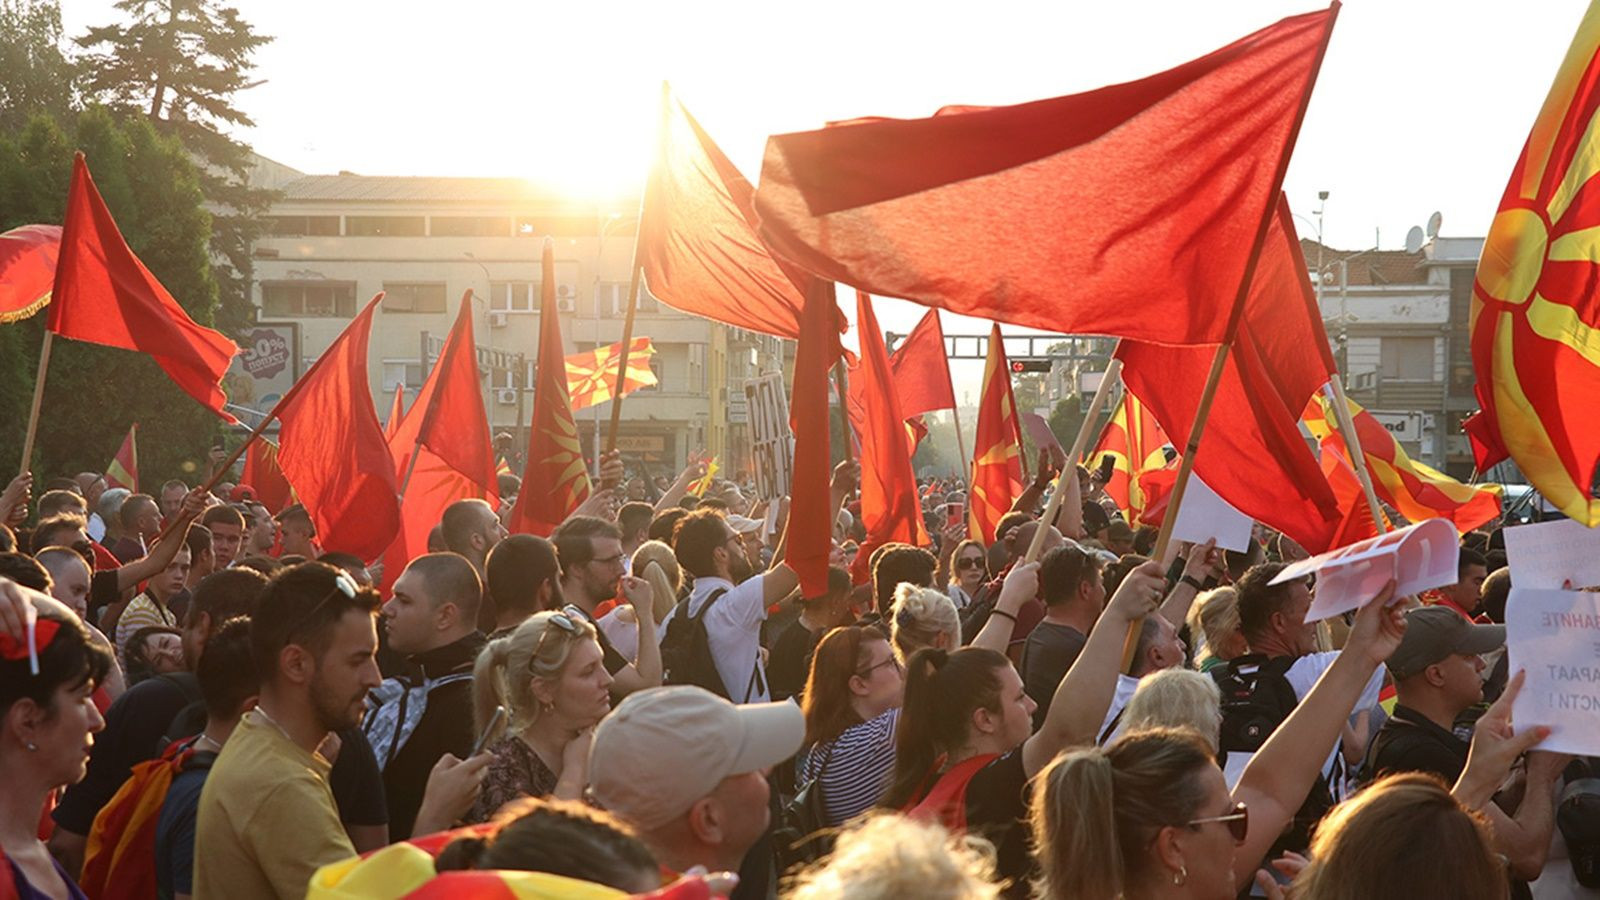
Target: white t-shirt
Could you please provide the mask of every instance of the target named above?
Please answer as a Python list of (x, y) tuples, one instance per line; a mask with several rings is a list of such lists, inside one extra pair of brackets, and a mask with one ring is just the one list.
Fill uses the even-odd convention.
[[(696, 577), (689, 601), (689, 615), (697, 615), (708, 597), (716, 590), (726, 590), (703, 618), (710, 648), (717, 669), (734, 703), (768, 702), (770, 698), (766, 675), (759, 657), (760, 626), (767, 616), (764, 589), (765, 574), (752, 576), (736, 587), (728, 580), (712, 576)], [(657, 632), (663, 639), (679, 607), (674, 607)], [(752, 685), (752, 672), (757, 673)]]
[(626, 659), (633, 660), (637, 658), (639, 638), (639, 628), (636, 620), (631, 618), (625, 619), (618, 615), (621, 610), (629, 607), (619, 605), (597, 620), (595, 624), (605, 635), (614, 649)]
[(1133, 696), (1141, 680), (1125, 674), (1119, 674), (1115, 692), (1111, 704), (1096, 736), (1097, 744), (1106, 745), (1124, 732), (1124, 724), (1118, 720), (1113, 731), (1113, 721), (1117, 719)]

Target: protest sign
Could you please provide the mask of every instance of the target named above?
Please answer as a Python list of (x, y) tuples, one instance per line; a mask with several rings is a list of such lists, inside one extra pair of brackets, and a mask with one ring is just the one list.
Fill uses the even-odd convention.
[(1594, 727), (1600, 711), (1600, 593), (1524, 587), (1518, 585), (1511, 590), (1505, 611), (1510, 672), (1525, 670), (1526, 680), (1511, 712), (1518, 731), (1540, 724), (1551, 728), (1551, 734), (1538, 749), (1582, 755), (1600, 755), (1600, 728)]
[(1254, 521), (1227, 503), (1199, 478), (1192, 475), (1171, 533), (1174, 539), (1198, 544), (1214, 538), (1218, 548), (1241, 552), (1247, 549), (1252, 536)]
[(1600, 585), (1600, 530), (1589, 528), (1569, 518), (1504, 529), (1505, 547), (1513, 577), (1518, 587), (1559, 589), (1566, 586), (1585, 587)]
[(1318, 621), (1356, 609), (1375, 596), (1390, 578), (1396, 581), (1395, 596), (1411, 595), (1456, 582), (1459, 552), (1458, 535), (1454, 525), (1446, 519), (1429, 519), (1406, 528), (1360, 542), (1289, 565), (1271, 583), (1278, 584), (1316, 573), (1317, 587), (1305, 621)]
[(1064, 471), (1067, 460), (1066, 452), (1046, 420), (1037, 413), (1023, 413), (1021, 419), (1025, 431), (1039, 449), (1048, 453), (1053, 465), (1059, 470)]
[[(782, 374), (773, 374), (748, 381), (744, 387), (750, 424), (757, 498), (774, 501), (789, 494), (793, 459), (793, 440), (789, 426), (789, 414)], [(826, 422), (818, 423), (818, 427), (828, 427)]]

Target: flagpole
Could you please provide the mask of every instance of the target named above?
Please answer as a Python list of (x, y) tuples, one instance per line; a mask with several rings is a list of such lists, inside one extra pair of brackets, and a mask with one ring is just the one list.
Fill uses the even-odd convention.
[(399, 487), (398, 495), (402, 502), (404, 498), (406, 491), (415, 469), (422, 445), (419, 440), (414, 444), (412, 453), (410, 457), (404, 477)]
[(843, 456), (845, 461), (855, 461), (855, 438), (849, 415), (848, 398), (848, 383), (844, 360), (842, 357), (834, 363), (832, 375), (836, 392), (839, 399), (839, 407), (844, 439)]
[(959, 458), (965, 492), (968, 496), (968, 502), (970, 502), (971, 482), (971, 465), (965, 447), (959, 415), (959, 402), (952, 405), (952, 413), (958, 447)]
[[(618, 379), (612, 402), (609, 431), (604, 451), (608, 455), (616, 449), (623, 401), (621, 390), (627, 370), (642, 272), (639, 256), (645, 233), (645, 214), (650, 185), (661, 159), (665, 141), (667, 116), (670, 100), (669, 84), (663, 80), (657, 136), (657, 151), (647, 174), (646, 184), (641, 196), (630, 265), (630, 285), (627, 299), (621, 349), (618, 360)], [(597, 473), (600, 462), (596, 459)]]
[(1376, 531), (1380, 535), (1387, 532), (1364, 453), (1350, 413), (1342, 382), (1342, 375), (1336, 372), (1330, 380), (1328, 390), (1335, 410), (1337, 427), (1344, 441), (1348, 455), (1363, 488), (1364, 494), (1371, 513)]
[[(1116, 382), (1120, 381), (1121, 360), (1113, 357), (1097, 388), (1074, 442), (1067, 455), (1067, 463), (1059, 477), (1067, 477), (1067, 469), (1071, 469), (1071, 476), (1077, 478), (1077, 465), (1095, 429), (1094, 424), (1105, 404)], [(1052, 526), (1067, 492), (1059, 481), (1047, 504), (1039, 526), (1035, 531), (1024, 559), (1025, 563), (1036, 561), (1042, 549), (1048, 528)]]
[(33, 451), (41, 408), (49, 360), (51, 354), (54, 333), (47, 327), (44, 334), (37, 371), (35, 387), (32, 399), (29, 419), (19, 466), (19, 476), (27, 474), (30, 470), (31, 455)]

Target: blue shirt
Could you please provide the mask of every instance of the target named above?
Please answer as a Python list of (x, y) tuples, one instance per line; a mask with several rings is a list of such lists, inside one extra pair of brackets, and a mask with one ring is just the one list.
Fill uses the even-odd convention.
[[(4, 858), (9, 871), (19, 900), (47, 900), (51, 895), (38, 890), (29, 882), (14, 861)], [(52, 858), (55, 870), (68, 889), (68, 896), (74, 900), (87, 900), (84, 894), (61, 866)]]
[(202, 790), (216, 754), (200, 753), (171, 782), (156, 825), (155, 844), (155, 866), (158, 898), (172, 900), (175, 894), (192, 894), (193, 868), (197, 814)]

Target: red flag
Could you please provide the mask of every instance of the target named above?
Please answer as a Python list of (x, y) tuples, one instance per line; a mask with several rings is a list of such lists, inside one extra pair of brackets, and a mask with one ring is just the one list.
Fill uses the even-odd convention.
[(889, 357), (868, 295), (859, 291), (857, 324), (861, 347), (860, 363), (852, 370), (848, 391), (862, 412), (858, 428), (861, 444), (861, 515), (867, 535), (852, 567), (853, 580), (859, 585), (871, 580), (867, 565), (872, 549), (894, 541), (926, 547), (930, 542), (923, 520), (903, 414)]
[(393, 401), (390, 413), (384, 424), (385, 440), (392, 438), (400, 426), (405, 414), (404, 397), (406, 387), (403, 381), (395, 385)]
[(830, 371), (842, 354), (838, 328), (839, 317), (833, 283), (817, 280), (807, 289), (796, 351), (790, 407), (790, 425), (795, 436), (786, 560), (799, 576), (803, 597), (819, 597), (827, 592), (828, 559), (831, 551), (834, 516), (831, 494), (829, 407)]
[(133, 493), (139, 493), (136, 439), (137, 423), (133, 423), (130, 427), (123, 441), (105, 473), (105, 478), (108, 488), (124, 488)]
[(665, 102), (659, 159), (647, 186), (638, 259), (652, 294), (677, 309), (744, 329), (790, 338), (799, 336), (802, 293), (807, 278), (775, 261), (756, 233), (752, 187), (683, 106), (669, 97)]
[(240, 483), (249, 485), (254, 488), (257, 500), (271, 512), (276, 514), (294, 502), (292, 489), (278, 463), (278, 446), (262, 437), (250, 444), (247, 450)]
[[(1236, 509), (1285, 533), (1313, 553), (1328, 550), (1338, 518), (1338, 503), (1297, 425), (1308, 400), (1336, 371), (1285, 199), (1272, 219), (1244, 306), (1236, 340), (1227, 360), (1194, 465), (1194, 473)], [(1142, 400), (1177, 446), (1186, 446), (1203, 387), (1217, 350), (1215, 346), (1172, 347), (1122, 340), (1117, 356), (1125, 362), (1123, 377), (1129, 389)]]
[(1462, 428), (1468, 438), (1473, 452), (1476, 470), (1480, 473), (1487, 473), (1491, 468), (1509, 457), (1509, 452), (1505, 447), (1485, 413), (1481, 409), (1462, 420)]
[(507, 527), (512, 532), (547, 536), (590, 494), (590, 483), (569, 401), (564, 357), (556, 302), (553, 243), (546, 238), (542, 260), (543, 273), (540, 321), (540, 342), (532, 424), (525, 459), (524, 484), (529, 486), (520, 492)]
[(470, 290), (463, 296), (457, 319), (419, 399), (427, 402), (416, 404), (424, 410), (415, 440), (439, 456), (442, 461), (476, 485), (490, 498), (498, 498), (495, 458), (484, 403), (472, 323), (472, 300)]
[(1338, 548), (1379, 535), (1363, 486), (1348, 460), (1348, 453), (1341, 440), (1335, 436), (1324, 437), (1321, 443), (1321, 464), (1322, 470), (1338, 502), (1339, 519), (1329, 548)]
[(869, 120), (769, 138), (756, 203), (766, 245), (819, 276), (960, 313), (1059, 332), (1110, 334), (1167, 343), (1218, 342), (1259, 237), (1259, 225), (1275, 203), (1290, 150), (1338, 7), (1288, 18), (1199, 59), (1138, 81), (1060, 98), (1001, 108), (952, 108), (919, 120)]
[(955, 401), (946, 348), (938, 309), (928, 311), (889, 359), (893, 382), (898, 393), (900, 408), (905, 418), (912, 418), (931, 411), (955, 408)]
[(227, 398), (219, 384), (239, 348), (221, 333), (196, 323), (129, 249), (96, 188), (81, 153), (75, 157), (47, 328), (62, 337), (141, 352), (151, 356), (180, 388), (230, 424), (238, 421), (224, 409)]
[(981, 536), (985, 543), (994, 543), (996, 526), (1023, 490), (1020, 456), (1021, 448), (1020, 425), (1015, 406), (1009, 369), (998, 324), (991, 328), (978, 421), (975, 434), (971, 489), (968, 501), (970, 535)]
[(373, 405), (368, 380), (368, 347), (373, 316), (384, 294), (377, 294), (276, 406), (272, 414), (280, 421), (279, 466), (312, 517), (322, 547), (354, 554), (365, 560), (376, 559), (390, 543), (400, 526), (393, 462)]
[(12, 322), (30, 317), (44, 307), (50, 300), (60, 246), (62, 229), (52, 225), (25, 225), (0, 234), (0, 323)]

